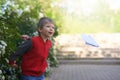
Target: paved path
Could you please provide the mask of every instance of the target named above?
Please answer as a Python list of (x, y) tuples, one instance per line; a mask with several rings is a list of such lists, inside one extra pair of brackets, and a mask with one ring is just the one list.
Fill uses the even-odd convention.
[(60, 64), (62, 65), (58, 65), (60, 66), (54, 69), (53, 70), (53, 71), (49, 79), (47, 80), (120, 80), (120, 65), (106, 65), (90, 64)]

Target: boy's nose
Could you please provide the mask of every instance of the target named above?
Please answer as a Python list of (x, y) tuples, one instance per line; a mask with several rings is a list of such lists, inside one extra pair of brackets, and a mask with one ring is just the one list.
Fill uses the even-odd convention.
[(54, 30), (51, 26), (50, 30)]

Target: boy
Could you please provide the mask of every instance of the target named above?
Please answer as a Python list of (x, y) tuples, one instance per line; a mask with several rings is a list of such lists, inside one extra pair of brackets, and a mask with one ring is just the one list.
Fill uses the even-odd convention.
[(14, 55), (13, 53), (10, 57), (10, 59), (9, 64), (14, 67), (17, 67), (17, 63), (16, 65), (15, 62), (16, 58), (20, 56), (22, 57), (21, 67), (22, 75), (22, 79), (20, 80), (44, 80), (44, 73), (47, 66), (47, 59), (49, 51), (50, 47), (51, 49), (52, 43), (49, 39), (49, 38), (53, 36), (55, 30), (54, 29), (54, 23), (50, 18), (46, 17), (43, 17), (39, 20), (38, 25), (38, 30), (39, 36), (35, 36), (31, 38), (30, 38), (20, 45)]

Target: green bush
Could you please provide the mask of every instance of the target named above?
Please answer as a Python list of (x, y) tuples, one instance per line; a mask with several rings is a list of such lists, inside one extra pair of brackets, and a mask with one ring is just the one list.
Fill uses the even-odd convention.
[[(46, 13), (41, 11), (43, 10), (43, 8), (39, 2), (26, 0), (25, 1), (21, 0), (2, 0), (0, 3), (1, 8), (0, 9), (0, 79), (5, 80), (18, 80), (20, 76), (20, 68), (13, 68), (8, 64), (8, 60), (10, 55), (11, 54), (15, 51), (17, 47), (22, 41), (20, 38), (20, 37), (22, 34), (26, 34), (32, 36), (33, 36), (36, 30), (36, 24), (38, 20), (39, 17), (42, 17), (39, 14), (41, 13), (43, 17), (45, 15), (50, 17), (51, 18), (53, 17), (49, 15), (44, 14)], [(48, 67), (45, 75), (49, 75), (50, 71), (50, 68), (53, 67), (57, 66), (58, 61), (57, 60), (56, 56), (54, 52), (54, 47), (52, 47), (50, 51), (50, 54), (48, 59), (49, 67)], [(57, 29), (56, 27), (56, 32), (54, 36), (57, 36), (58, 34)], [(29, 6), (30, 9), (28, 10), (26, 10), (26, 6)], [(19, 64), (20, 60), (20, 59), (18, 59), (17, 61)], [(53, 44), (54, 44), (54, 40), (52, 39), (53, 40)]]

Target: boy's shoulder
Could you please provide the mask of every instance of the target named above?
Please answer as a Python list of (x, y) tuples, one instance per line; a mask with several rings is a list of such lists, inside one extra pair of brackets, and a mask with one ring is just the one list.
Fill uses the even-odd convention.
[(38, 36), (33, 36), (32, 35), (31, 40), (35, 40), (40, 37)]

